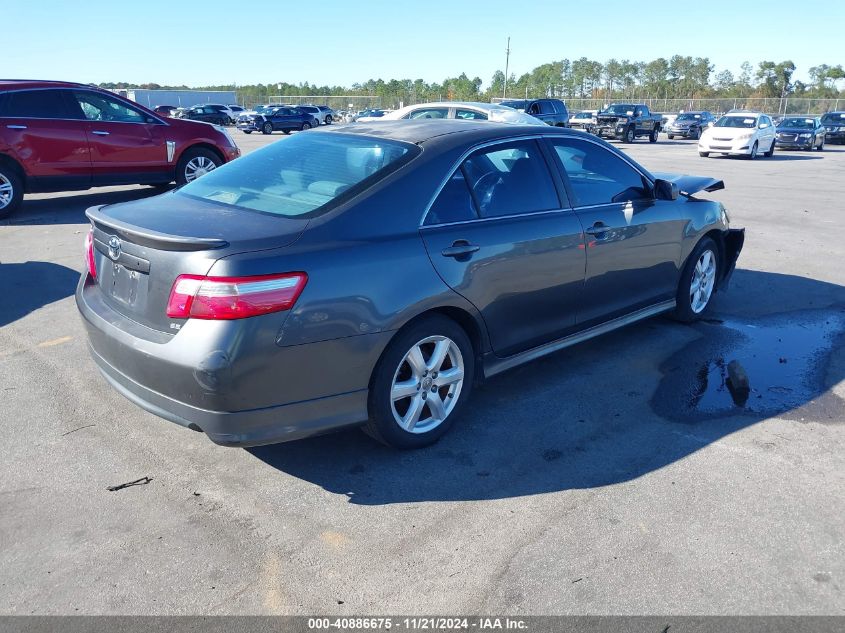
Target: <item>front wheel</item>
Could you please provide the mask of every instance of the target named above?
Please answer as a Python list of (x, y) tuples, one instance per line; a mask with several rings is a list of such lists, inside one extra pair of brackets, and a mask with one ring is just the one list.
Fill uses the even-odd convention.
[(252, 130), (243, 130), (242, 129), (243, 133), (247, 134), (251, 134), (252, 132)]
[(474, 376), (474, 354), (472, 345), (465, 331), (453, 321), (441, 315), (433, 315), (422, 319), (403, 330), (391, 341), (375, 369), (371, 380), (368, 406), (370, 419), (363, 430), (374, 438), (392, 447), (404, 449), (424, 447), (435, 442), (448, 431), (470, 394)]
[(824, 138), (822, 138), (820, 143), (817, 149), (819, 150), (817, 151), (823, 151), (825, 142)]
[(658, 141), (659, 128), (655, 127), (651, 132), (649, 136), (649, 141), (650, 143), (654, 143)]
[(776, 144), (775, 140), (774, 141), (773, 139), (770, 147), (768, 151), (764, 153), (764, 156), (768, 158), (772, 157), (774, 155)]
[(181, 185), (189, 183), (215, 169), (223, 163), (223, 160), (216, 154), (210, 150), (203, 148), (190, 148), (184, 152), (177, 166), (177, 183)]
[(624, 135), (624, 142), (629, 143), (633, 143), (635, 140), (635, 131), (634, 127), (629, 127), (626, 131)]
[(755, 142), (752, 147), (749, 155), (747, 155), (747, 159), (749, 160), (753, 160), (757, 157), (759, 146), (758, 147), (758, 142), (755, 141)]
[(670, 135), (667, 135), (670, 140), (674, 139), (674, 135), (668, 134)]
[(23, 198), (23, 184), (20, 177), (16, 171), (4, 164), (0, 163), (0, 218), (7, 217), (19, 207)]
[(273, 125), (269, 122), (265, 122), (262, 127), (262, 132), (264, 135), (268, 135), (272, 134), (273, 130)]
[(701, 240), (687, 260), (681, 275), (676, 296), (676, 307), (673, 315), (676, 320), (688, 323), (701, 319), (710, 308), (717, 281), (720, 273), (719, 250), (715, 242), (708, 236)]
[(703, 152), (699, 151), (699, 156), (702, 157), (709, 157), (709, 152)]

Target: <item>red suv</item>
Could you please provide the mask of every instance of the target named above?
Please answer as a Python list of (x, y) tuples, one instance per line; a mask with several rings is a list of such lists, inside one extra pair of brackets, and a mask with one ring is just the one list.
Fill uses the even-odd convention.
[(166, 118), (108, 91), (77, 83), (20, 80), (0, 80), (0, 218), (10, 214), (21, 202), (24, 193), (78, 190), (99, 186), (135, 184), (163, 185), (174, 181), (184, 184), (239, 156), (240, 151), (224, 128), (200, 122)]

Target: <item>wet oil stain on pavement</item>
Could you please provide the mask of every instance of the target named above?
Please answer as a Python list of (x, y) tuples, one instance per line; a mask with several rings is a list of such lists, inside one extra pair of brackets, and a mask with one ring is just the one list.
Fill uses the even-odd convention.
[[(845, 310), (812, 310), (751, 320), (747, 319), (710, 320), (693, 326), (703, 334), (660, 365), (664, 375), (652, 399), (651, 406), (661, 416), (678, 421), (691, 422), (731, 415), (778, 416), (800, 419), (800, 409), (808, 405), (816, 405), (820, 398), (837, 401), (824, 403), (822, 408), (842, 411), (843, 402), (825, 388), (825, 373), (831, 353), (845, 338)], [(835, 421), (842, 416), (824, 415), (825, 419)], [(742, 384), (747, 375), (747, 385)]]

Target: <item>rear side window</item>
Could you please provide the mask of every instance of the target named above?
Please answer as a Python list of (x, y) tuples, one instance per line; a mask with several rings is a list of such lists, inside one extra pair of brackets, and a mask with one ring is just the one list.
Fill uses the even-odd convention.
[(315, 217), (331, 203), (359, 193), (385, 176), (394, 168), (420, 151), (416, 146), (398, 142), (336, 134), (299, 134), (278, 141), (229, 163), (182, 187), (176, 194), (217, 202), (257, 212), (288, 217)]
[(555, 114), (555, 109), (550, 101), (540, 101), (539, 104), (539, 109), (541, 114)]
[(446, 184), (431, 207), (425, 220), (425, 225), (433, 225), (478, 219), (477, 213), (465, 175), (463, 167), (460, 167)]
[(611, 152), (593, 143), (576, 139), (554, 139), (552, 142), (561, 164), (567, 175), (578, 206), (584, 206), (625, 202), (651, 197), (649, 184), (640, 173), (625, 161)]
[(538, 145), (535, 141), (521, 141), (483, 149), (471, 155), (463, 164), (464, 173), (478, 207), (480, 217), (485, 218), (552, 210), (560, 208), (560, 203), (552, 179)]
[(14, 91), (0, 94), (0, 117), (56, 119), (70, 118), (66, 107), (62, 91), (56, 90), (32, 90), (30, 91)]
[(425, 109), (415, 110), (408, 115), (407, 119), (443, 119), (448, 117), (448, 108), (427, 108)]
[(483, 120), (487, 120), (488, 116), (484, 113), (471, 110), (463, 109), (456, 109), (455, 117), (458, 119)]

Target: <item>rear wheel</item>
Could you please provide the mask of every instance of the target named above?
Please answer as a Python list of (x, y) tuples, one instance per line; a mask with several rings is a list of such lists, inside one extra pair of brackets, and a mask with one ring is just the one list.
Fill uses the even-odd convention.
[(215, 169), (223, 163), (222, 159), (216, 154), (210, 150), (203, 148), (190, 148), (184, 152), (177, 166), (177, 184), (182, 185), (188, 183)]
[(262, 127), (262, 133), (266, 135), (272, 134), (273, 130), (273, 126), (271, 122), (265, 122)]
[(243, 133), (247, 134), (251, 134), (252, 132), (252, 130), (243, 130), (242, 129)]
[(369, 421), (363, 430), (376, 439), (395, 448), (418, 448), (432, 444), (448, 431), (470, 394), (474, 375), (474, 352), (470, 341), (463, 329), (450, 319), (439, 315), (424, 318), (399, 332), (386, 349), (373, 374), (369, 399)]
[(23, 196), (23, 185), (20, 177), (16, 171), (4, 164), (0, 163), (0, 218), (7, 217), (18, 208), (21, 203)]
[(333, 119), (331, 115), (327, 115), (324, 120), (324, 123), (327, 125), (331, 125), (333, 121)]
[(303, 122), (303, 123), (300, 129), (303, 131), (307, 130), (311, 128), (311, 125), (307, 122)]
[(675, 319), (684, 322), (693, 322), (703, 317), (710, 308), (720, 272), (720, 262), (718, 245), (710, 238), (705, 236), (698, 244), (688, 259), (681, 275), (676, 297), (676, 307), (673, 315)]

